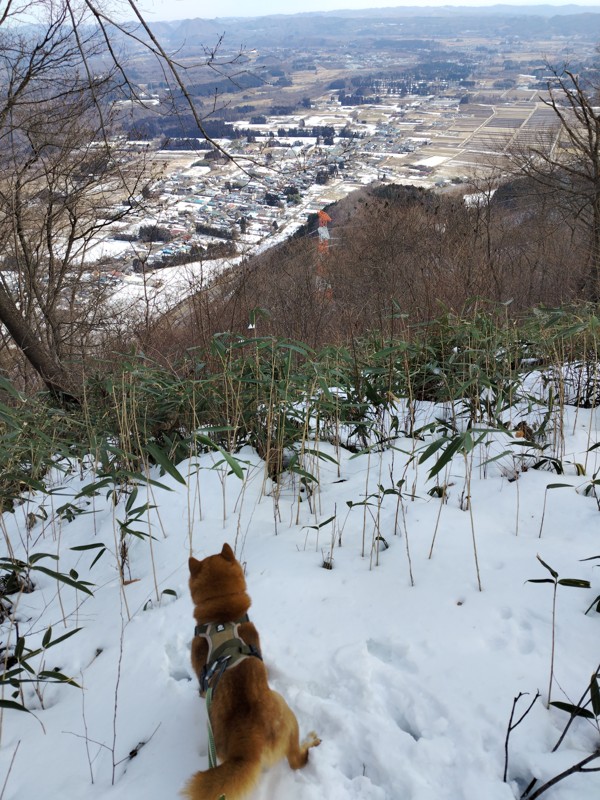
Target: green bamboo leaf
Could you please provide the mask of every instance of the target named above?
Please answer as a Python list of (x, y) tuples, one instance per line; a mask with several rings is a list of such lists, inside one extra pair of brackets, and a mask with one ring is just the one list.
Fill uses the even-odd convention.
[(98, 551), (90, 566), (90, 570), (107, 550), (106, 546), (102, 543), (95, 543), (95, 544), (76, 546), (69, 549), (73, 550), (80, 551), (88, 550), (97, 549)]
[(529, 579), (525, 582), (537, 583), (541, 584), (544, 583), (548, 583), (553, 584), (556, 582), (551, 579)]
[(323, 460), (331, 462), (337, 466), (339, 462), (335, 458), (330, 455), (314, 449), (310, 449), (306, 448), (304, 452), (308, 454), (313, 455)]
[(170, 460), (167, 454), (157, 445), (151, 442), (147, 442), (145, 448), (149, 453), (157, 464), (162, 468), (163, 472), (168, 474), (181, 484), (185, 486), (187, 485), (185, 480), (175, 466)]
[(25, 637), (18, 637), (16, 645), (14, 651), (14, 655), (17, 660), (20, 660), (23, 654), (25, 645)]
[(312, 474), (296, 465), (289, 467), (289, 472), (291, 472), (298, 475), (306, 480), (316, 483), (318, 483), (318, 479)]
[(592, 676), (590, 684), (590, 691), (593, 711), (595, 716), (598, 717), (600, 716), (600, 688), (598, 680), (598, 675), (597, 673)]
[(108, 477), (104, 477), (97, 481), (84, 487), (77, 495), (77, 499), (82, 497), (93, 496), (97, 494), (103, 489), (107, 487), (112, 486), (114, 482), (112, 478)]
[[(0, 674), (0, 686), (5, 685), (9, 685), (14, 687), (18, 689), (21, 681), (20, 673), (23, 671), (23, 667), (18, 666)], [(17, 696), (15, 693), (13, 696)]]
[(390, 356), (398, 353), (402, 351), (401, 344), (397, 346), (389, 346), (382, 349), (375, 353), (374, 358), (378, 360), (386, 358)]
[(591, 586), (590, 582), (585, 580), (573, 579), (561, 579), (557, 581), (559, 585), (568, 586), (576, 588), (590, 588)]
[(125, 509), (127, 514), (129, 514), (137, 497), (138, 493), (138, 488), (139, 487), (135, 486), (129, 496), (126, 503)]
[(93, 544), (74, 546), (68, 549), (75, 551), (84, 551), (96, 549), (105, 548), (105, 545), (102, 543), (93, 543)]
[(462, 436), (462, 448), (466, 453), (471, 452), (475, 444), (470, 432), (466, 431)]
[(130, 510), (129, 514), (130, 522), (132, 518), (133, 519), (138, 519), (149, 511), (157, 508), (158, 506), (147, 503), (142, 505), (137, 507)]
[(537, 560), (550, 572), (555, 579), (558, 579), (558, 573), (550, 567), (547, 563), (543, 561), (539, 555), (536, 555)]
[(594, 605), (596, 605), (596, 609), (595, 609), (597, 613), (600, 613), (600, 594), (599, 596), (595, 598), (595, 599), (585, 613), (587, 614), (591, 609)]
[(445, 487), (437, 485), (433, 487), (426, 493), (432, 497), (441, 498), (440, 499), (445, 497)]
[(305, 526), (303, 527), (309, 528), (314, 530), (318, 530), (331, 522), (336, 519), (336, 515), (333, 515), (326, 520), (316, 525)]
[(258, 318), (269, 319), (271, 315), (268, 310), (260, 307), (255, 308), (250, 310), (249, 315), (249, 321), (251, 325), (255, 325)]
[(58, 560), (58, 556), (54, 554), (46, 553), (40, 553), (42, 552), (33, 554), (29, 558), (29, 566), (33, 566), (38, 561), (44, 558), (50, 558), (54, 560)]
[(6, 392), (15, 399), (22, 401), (25, 399), (23, 397), (8, 379), (3, 376), (0, 376), (0, 389)]
[[(35, 670), (31, 666), (26, 659), (22, 658), (20, 662), (20, 667), (13, 672), (18, 673), (24, 669), (32, 675), (35, 675)], [(36, 656), (43, 651), (39, 650), (29, 652), (26, 658), (31, 658)], [(21, 679), (18, 681), (21, 682)], [(10, 675), (11, 673), (7, 673)]]
[(213, 426), (205, 427), (200, 430), (197, 430), (194, 435), (197, 440), (209, 445), (209, 446), (213, 446), (213, 441), (209, 438), (209, 434), (214, 434), (229, 433), (235, 431), (235, 427), (228, 425), (222, 426)]
[(218, 451), (234, 473), (238, 478), (243, 480), (244, 475), (243, 470), (238, 460), (214, 442), (205, 434), (197, 434), (195, 439), (199, 442), (210, 448)]
[(65, 575), (41, 566), (36, 566), (34, 569), (50, 576), (57, 580), (73, 587), (93, 597), (93, 592), (87, 587), (93, 584), (86, 581), (76, 581)]
[(239, 462), (236, 458), (219, 446), (217, 446), (217, 449), (223, 457), (233, 472), (239, 479), (243, 480), (244, 476), (243, 470)]
[(481, 462), (481, 466), (487, 465), (511, 455), (511, 451), (507, 450), (500, 453)]
[(49, 683), (67, 683), (77, 688), (81, 688), (81, 686), (72, 678), (63, 674), (57, 670), (45, 670), (38, 673), (38, 677)]
[(463, 446), (464, 442), (463, 436), (457, 436), (446, 448), (439, 457), (436, 463), (428, 473), (428, 479), (431, 479), (437, 475), (452, 459)]
[[(540, 469), (547, 464), (550, 464), (554, 469), (557, 474), (564, 474), (564, 469), (561, 463), (558, 459), (547, 457), (549, 458), (543, 458), (533, 464), (532, 468), (537, 470)], [(566, 483), (565, 486), (569, 486)]]
[(295, 344), (290, 342), (282, 342), (284, 343), (279, 343), (278, 347), (283, 348), (299, 353), (300, 355), (307, 356), (313, 352), (308, 346)]
[(64, 634), (53, 640), (46, 645), (46, 649), (49, 649), (62, 642), (74, 635), (82, 628), (76, 628)]
[(48, 645), (51, 640), (52, 632), (52, 628), (53, 627), (49, 626), (44, 635), (42, 641), (42, 648), (47, 648)]
[(28, 713), (32, 713), (25, 706), (19, 703), (12, 701), (8, 700), (0, 699), (0, 708), (4, 708), (9, 709), (22, 711)]
[(585, 708), (559, 701), (550, 702), (550, 705), (566, 712), (575, 717), (582, 717), (588, 719), (595, 719), (595, 714)]
[(423, 452), (419, 458), (418, 463), (421, 464), (425, 461), (429, 459), (435, 452), (441, 448), (450, 441), (447, 437), (441, 437), (429, 445)]

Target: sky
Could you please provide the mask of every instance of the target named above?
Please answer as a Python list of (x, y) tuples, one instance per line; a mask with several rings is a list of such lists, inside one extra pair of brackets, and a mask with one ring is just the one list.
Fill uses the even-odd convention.
[[(445, 3), (435, 0), (428, 0), (397, 2), (391, 2), (384, 0), (287, 0), (283, 3), (279, 0), (221, 0), (215, 2), (192, 0), (141, 0), (140, 5), (151, 19), (160, 20), (195, 18), (208, 18), (234, 16), (257, 16), (271, 14), (290, 14), (303, 12), (330, 11), (342, 9), (354, 9), (411, 6), (438, 6), (443, 5), (476, 6), (494, 5), (497, 0), (461, 0), (461, 2)], [(577, 5), (600, 5), (599, 0), (578, 0)], [(547, 4), (542, 0), (528, 0), (527, 5)], [(548, 3), (554, 5), (564, 5), (567, 3)], [(523, 5), (513, 1), (513, 5)]]

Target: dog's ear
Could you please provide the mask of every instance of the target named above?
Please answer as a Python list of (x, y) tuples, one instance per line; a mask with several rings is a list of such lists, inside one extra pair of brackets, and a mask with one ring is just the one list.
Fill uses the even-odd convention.
[(193, 576), (198, 575), (202, 567), (202, 562), (191, 556), (188, 562), (190, 575)]
[(223, 546), (221, 553), (222, 557), (231, 562), (235, 562), (235, 556), (233, 551), (229, 544), (225, 543)]

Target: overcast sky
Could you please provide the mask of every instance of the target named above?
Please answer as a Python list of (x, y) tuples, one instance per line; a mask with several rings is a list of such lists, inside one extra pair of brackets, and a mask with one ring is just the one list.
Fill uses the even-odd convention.
[[(289, 14), (307, 11), (327, 11), (339, 9), (355, 9), (408, 6), (437, 6), (441, 5), (478, 6), (495, 4), (498, 0), (467, 0), (449, 3), (438, 0), (423, 0), (419, 2), (384, 0), (138, 0), (148, 19), (159, 20), (194, 18), (208, 18), (232, 16), (257, 16), (269, 14)], [(545, 3), (545, 0), (522, 0), (522, 3), (507, 0), (507, 4), (520, 5)], [(600, 0), (578, 0), (577, 5), (600, 5)], [(554, 5), (563, 5), (567, 3), (550, 2)]]

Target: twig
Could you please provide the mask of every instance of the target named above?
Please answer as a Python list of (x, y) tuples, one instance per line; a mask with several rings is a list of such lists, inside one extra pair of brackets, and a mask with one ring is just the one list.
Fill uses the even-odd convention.
[(90, 774), (91, 784), (94, 785), (94, 776), (91, 756), (90, 754), (88, 730), (85, 708), (85, 693), (83, 672), (80, 672), (81, 678), (81, 684), (82, 688), (81, 692), (82, 714), (85, 738), (85, 742), (86, 752)]
[(503, 777), (503, 782), (507, 783), (508, 763), (508, 751), (509, 739), (512, 732), (523, 720), (529, 713), (540, 696), (539, 690), (536, 694), (528, 707), (517, 721), (513, 725), (513, 719), (517, 704), (521, 697), (525, 696), (530, 693), (520, 693), (514, 698), (506, 735), (504, 748), (505, 756), (505, 761)]
[(141, 749), (152, 740), (152, 739), (157, 732), (161, 725), (160, 721), (148, 739), (144, 741), (140, 741), (128, 754), (128, 755), (116, 762), (116, 766), (117, 766), (136, 757)]
[(0, 800), (3, 799), (6, 788), (9, 778), (12, 769), (14, 764), (19, 747), (21, 743), (20, 739), (17, 744), (13, 753), (3, 785), (0, 794)]
[(558, 580), (555, 580), (554, 585), (552, 612), (552, 628), (551, 632), (552, 636), (551, 641), (551, 657), (550, 672), (548, 690), (547, 708), (550, 709), (552, 687), (553, 683), (555, 658), (556, 632), (556, 604), (557, 596)]
[(86, 735), (88, 734), (79, 734), (72, 731), (62, 731), (62, 734), (69, 735), (85, 740), (87, 744), (88, 742), (94, 744), (111, 752), (111, 747), (104, 743), (91, 738)]
[(535, 800), (543, 794), (548, 789), (555, 785), (562, 780), (570, 775), (581, 772), (585, 773), (590, 772), (600, 772), (600, 768), (585, 769), (585, 765), (600, 757), (600, 749), (596, 749), (591, 755), (558, 774), (541, 786), (532, 794), (527, 794), (528, 788), (525, 794), (520, 796), (526, 800)]
[(119, 649), (119, 655), (117, 669), (117, 676), (115, 685), (114, 696), (113, 731), (112, 747), (110, 748), (112, 755), (112, 774), (111, 785), (114, 787), (117, 763), (115, 760), (117, 733), (117, 724), (118, 702), (124, 644), (124, 638), (125, 626), (122, 619), (121, 624), (121, 629)]

